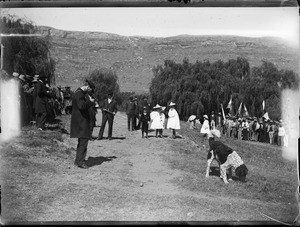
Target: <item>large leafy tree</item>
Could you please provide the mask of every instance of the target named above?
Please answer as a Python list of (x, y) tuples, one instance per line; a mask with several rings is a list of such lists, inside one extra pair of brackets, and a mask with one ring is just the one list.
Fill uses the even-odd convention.
[(50, 37), (44, 37), (36, 35), (37, 28), (32, 23), (14, 16), (7, 15), (0, 18), (0, 29), (1, 33), (6, 35), (1, 38), (1, 42), (4, 47), (3, 60), (3, 68), (6, 72), (10, 74), (15, 71), (21, 74), (33, 75), (38, 74), (47, 77), (50, 83), (55, 83), (54, 71), (55, 69), (55, 62), (50, 54), (51, 42)]
[(279, 119), (281, 114), (280, 107), (280, 101), (281, 91), (287, 88), (298, 89), (299, 81), (297, 74), (289, 70), (278, 70), (276, 66), (270, 62), (263, 61), (261, 67), (255, 67), (251, 69), (248, 60), (242, 56), (235, 59), (231, 59), (226, 62), (219, 60), (215, 62), (211, 62), (205, 59), (203, 62), (197, 61), (193, 64), (185, 58), (181, 64), (170, 60), (165, 60), (164, 65), (159, 65), (153, 68), (154, 77), (150, 86), (150, 94), (152, 98), (153, 106), (157, 103), (161, 105), (165, 105), (172, 100), (177, 103), (177, 109), (182, 119), (187, 119), (190, 114), (196, 114), (199, 118), (204, 114), (209, 114), (213, 111), (221, 112), (221, 103), (225, 109), (232, 96), (232, 104), (233, 112), (236, 114), (241, 103), (243, 103), (242, 107), (246, 106), (247, 110), (251, 116), (261, 117), (263, 115), (262, 104), (262, 100), (266, 101), (266, 109), (273, 119)]
[(104, 100), (107, 96), (108, 91), (112, 91), (113, 92), (117, 102), (120, 106), (122, 103), (122, 98), (120, 94), (120, 91), (118, 82), (118, 78), (115, 72), (109, 69), (103, 68), (99, 68), (101, 69), (96, 69), (92, 71), (86, 79), (90, 80), (91, 81), (95, 84), (95, 96), (98, 100), (100, 102)]

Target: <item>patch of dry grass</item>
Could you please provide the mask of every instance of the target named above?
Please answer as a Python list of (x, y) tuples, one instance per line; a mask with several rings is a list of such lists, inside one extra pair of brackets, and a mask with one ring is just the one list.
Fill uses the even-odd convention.
[[(297, 163), (288, 161), (283, 159), (281, 148), (276, 146), (248, 141), (240, 141), (223, 137), (220, 140), (237, 151), (244, 161), (249, 170), (247, 177), (247, 182), (243, 183), (239, 181), (234, 181), (226, 185), (217, 175), (213, 175), (205, 179), (205, 174), (207, 162), (206, 158), (208, 147), (208, 143), (207, 139), (199, 135), (199, 130), (189, 130), (188, 124), (182, 123), (182, 128), (179, 132), (186, 138), (192, 139), (199, 147), (196, 147), (191, 144), (185, 144), (178, 140), (174, 140), (172, 149), (174, 154), (164, 158), (173, 169), (178, 169), (185, 172), (183, 179), (176, 179), (176, 183), (182, 187), (190, 190), (194, 192), (205, 192), (213, 195), (217, 195), (223, 197), (229, 197), (280, 203), (295, 203), (295, 197), (294, 192), (297, 185)], [(212, 164), (213, 167), (217, 167), (215, 160)]]

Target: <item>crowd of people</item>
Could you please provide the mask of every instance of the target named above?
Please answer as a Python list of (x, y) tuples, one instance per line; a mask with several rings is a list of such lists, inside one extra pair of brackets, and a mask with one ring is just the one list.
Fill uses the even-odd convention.
[[(206, 115), (203, 116), (203, 119), (200, 132), (205, 134), (209, 130), (215, 129), (216, 128), (221, 131), (224, 136), (229, 137), (240, 140), (255, 141), (264, 143), (268, 143), (272, 145), (284, 146), (288, 146), (288, 137), (282, 120), (274, 121), (268, 118), (247, 117), (231, 116), (225, 116), (225, 120), (220, 112), (216, 116), (213, 111), (211, 112), (210, 118)], [(190, 117), (189, 120), (191, 122), (190, 129), (195, 128), (196, 117)]]
[(148, 102), (148, 97), (144, 96), (139, 104), (136, 97), (130, 97), (128, 103), (126, 103), (127, 127), (128, 131), (133, 131), (141, 129), (142, 134), (142, 138), (148, 138), (148, 130), (155, 130), (155, 137), (162, 138), (164, 129), (172, 129), (172, 138), (176, 138), (176, 130), (180, 129), (180, 123), (179, 116), (175, 108), (176, 106), (175, 102), (170, 102), (168, 109), (164, 106), (157, 104), (152, 108)]
[(53, 123), (57, 116), (61, 116), (63, 114), (71, 114), (72, 110), (72, 97), (73, 93), (69, 87), (54, 86), (50, 86), (47, 78), (41, 75), (36, 75), (32, 76), (20, 74), (14, 71), (11, 78), (15, 80), (19, 83), (19, 90), (21, 117), (21, 125), (23, 126), (27, 125), (31, 123), (35, 125), (40, 130), (44, 130), (46, 123)]

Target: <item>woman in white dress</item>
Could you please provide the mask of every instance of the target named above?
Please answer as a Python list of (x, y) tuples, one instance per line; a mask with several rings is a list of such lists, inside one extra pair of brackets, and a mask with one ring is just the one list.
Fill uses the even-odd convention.
[(207, 115), (203, 115), (204, 121), (201, 128), (200, 133), (204, 135), (204, 136), (208, 134), (210, 132), (210, 128), (209, 124), (208, 117)]
[(162, 111), (162, 105), (161, 107), (158, 103), (157, 105), (153, 107), (153, 111), (150, 113), (150, 117), (151, 121), (150, 129), (152, 129), (156, 131), (156, 137), (161, 137), (162, 139), (162, 131), (164, 128), (164, 123), (165, 117), (163, 113), (161, 113)]
[(180, 128), (180, 121), (179, 116), (175, 108), (176, 104), (172, 102), (169, 105), (170, 108), (168, 112), (168, 116), (167, 129), (172, 129), (172, 138), (175, 139), (176, 137), (176, 130), (179, 130)]

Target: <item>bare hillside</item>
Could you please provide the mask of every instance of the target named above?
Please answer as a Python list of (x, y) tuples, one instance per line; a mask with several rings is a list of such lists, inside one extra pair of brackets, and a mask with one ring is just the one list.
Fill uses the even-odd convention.
[(276, 64), (279, 69), (287, 69), (298, 71), (298, 58), (296, 49), (291, 48), (282, 40), (270, 37), (260, 38), (254, 38), (227, 36), (194, 36), (184, 35), (173, 37), (164, 38), (144, 37), (129, 37), (106, 33), (98, 32), (87, 32), (65, 31), (47, 27), (39, 27), (39, 33), (50, 36), (53, 44), (51, 53), (56, 62), (56, 83), (63, 86), (68, 85), (75, 89), (79, 84), (81, 79), (87, 75), (91, 70), (103, 67), (112, 69), (116, 71), (119, 78), (119, 82), (121, 91), (133, 91), (137, 93), (143, 93), (148, 91), (153, 75), (152, 70), (153, 66), (162, 65), (166, 59), (170, 59), (180, 63), (186, 57), (191, 62), (202, 61), (206, 59), (211, 61), (235, 59), (240, 56), (247, 58), (249, 60), (251, 67), (260, 65), (263, 60), (267, 60)]

